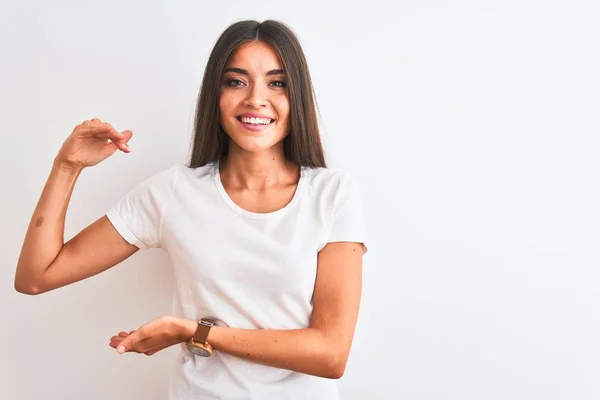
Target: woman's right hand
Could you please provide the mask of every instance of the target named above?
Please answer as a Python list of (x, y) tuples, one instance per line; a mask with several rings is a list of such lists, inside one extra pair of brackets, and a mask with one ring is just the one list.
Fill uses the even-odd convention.
[(126, 130), (121, 133), (117, 132), (110, 124), (95, 118), (94, 119), (85, 121), (76, 127), (63, 144), (57, 156), (56, 160), (61, 164), (78, 169), (82, 169), (89, 166), (93, 166), (101, 162), (119, 150), (129, 154), (130, 149), (127, 143), (131, 138), (133, 134), (130, 130)]

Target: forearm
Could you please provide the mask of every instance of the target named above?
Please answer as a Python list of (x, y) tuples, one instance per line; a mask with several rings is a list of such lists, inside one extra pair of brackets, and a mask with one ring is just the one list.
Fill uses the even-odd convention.
[[(311, 375), (329, 378), (339, 378), (343, 373), (345, 361), (338, 350), (335, 341), (331, 340), (319, 330), (315, 328), (284, 330), (265, 329), (253, 330), (230, 328), (215, 326), (210, 329), (208, 341), (216, 351), (221, 351), (254, 362), (279, 368), (287, 369)], [(192, 337), (198, 322), (186, 319), (186, 337)]]
[(56, 159), (33, 214), (22, 246), (15, 277), (15, 289), (26, 292), (36, 285), (36, 280), (41, 277), (60, 252), (64, 243), (64, 227), (67, 208), (77, 179), (82, 169), (76, 169), (61, 165)]

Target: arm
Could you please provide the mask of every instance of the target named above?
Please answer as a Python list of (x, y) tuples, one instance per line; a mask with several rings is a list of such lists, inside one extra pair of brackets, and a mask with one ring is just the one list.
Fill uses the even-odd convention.
[(38, 204), (33, 214), (22, 248), (16, 271), (14, 285), (16, 290), (24, 294), (37, 295), (93, 276), (119, 263), (136, 252), (138, 248), (128, 243), (123, 239), (105, 216), (102, 217), (87, 227), (66, 243), (63, 243), (65, 216), (74, 185), (80, 172), (61, 165), (55, 162)]
[[(211, 330), (208, 339), (215, 350), (222, 351), (254, 362), (327, 378), (339, 378), (343, 375), (353, 339), (358, 313), (362, 288), (362, 264), (363, 246), (357, 243), (330, 243), (318, 254), (318, 267), (313, 302), (313, 311), (309, 328), (294, 330), (246, 330), (214, 326)], [(197, 321), (184, 320), (184, 341), (193, 335), (197, 325)]]
[(89, 226), (68, 242), (64, 244), (64, 226), (67, 209), (76, 182), (84, 166), (71, 162), (64, 162), (64, 153), (85, 158), (90, 165), (100, 161), (116, 151), (116, 145), (105, 142), (107, 138), (112, 138), (115, 142), (128, 140), (132, 135), (119, 136), (109, 125), (95, 125), (91, 123), (85, 123), (76, 128), (67, 141), (54, 161), (52, 169), (33, 214), (23, 243), (16, 270), (14, 286), (17, 291), (27, 294), (39, 294), (92, 276), (116, 264), (133, 254), (138, 249), (122, 239), (107, 218), (103, 217)]
[[(361, 243), (348, 242), (328, 243), (318, 254), (318, 268), (313, 298), (313, 310), (309, 328), (288, 330), (264, 329), (260, 330), (242, 329), (212, 326), (207, 340), (215, 350), (225, 352), (253, 362), (322, 377), (336, 379), (343, 375), (353, 339), (358, 313), (362, 287), (362, 263), (363, 247)], [(152, 355), (170, 346), (185, 342), (193, 335), (197, 327), (197, 321), (167, 316), (158, 318), (145, 324), (135, 331), (119, 333), (111, 338), (110, 346), (117, 349), (117, 353), (134, 352)]]

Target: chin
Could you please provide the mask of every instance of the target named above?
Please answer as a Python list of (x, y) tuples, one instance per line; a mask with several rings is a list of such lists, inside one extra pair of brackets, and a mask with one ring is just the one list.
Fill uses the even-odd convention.
[(238, 147), (246, 152), (257, 153), (263, 152), (270, 149), (279, 143), (271, 140), (265, 140), (262, 138), (244, 138), (240, 140), (233, 140)]
[(243, 129), (236, 125), (238, 121), (231, 121), (227, 120), (222, 122), (222, 126), (229, 137), (230, 142), (230, 146), (232, 145), (243, 151), (251, 153), (258, 153), (270, 150), (276, 146), (281, 146), (283, 149), (283, 140), (287, 135), (282, 132), (281, 126), (272, 126), (262, 131), (257, 131), (253, 132), (245, 129)]

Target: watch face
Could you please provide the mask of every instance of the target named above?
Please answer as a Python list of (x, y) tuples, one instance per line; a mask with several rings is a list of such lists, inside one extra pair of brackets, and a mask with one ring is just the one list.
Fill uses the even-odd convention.
[(200, 347), (194, 346), (188, 346), (189, 351), (198, 356), (207, 357), (209, 357), (211, 354), (205, 349)]

